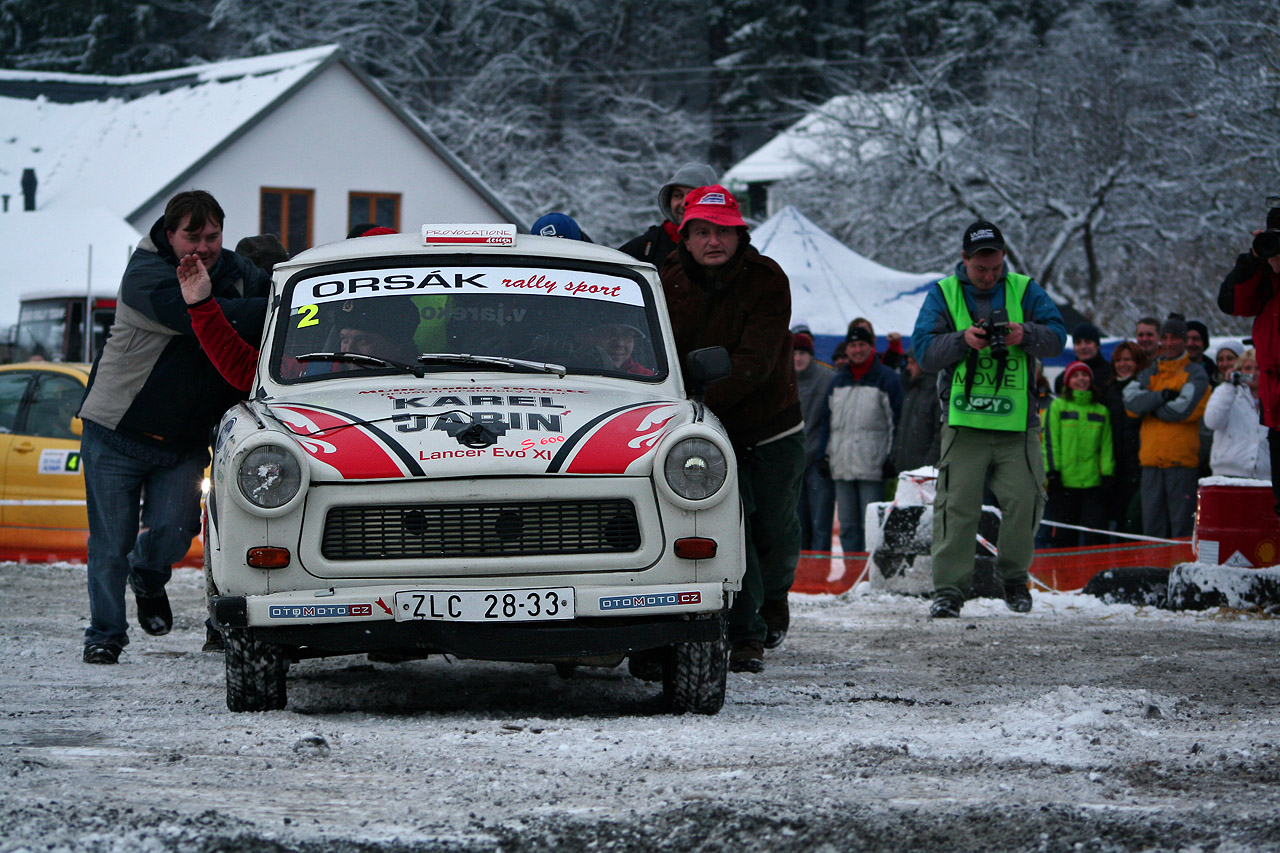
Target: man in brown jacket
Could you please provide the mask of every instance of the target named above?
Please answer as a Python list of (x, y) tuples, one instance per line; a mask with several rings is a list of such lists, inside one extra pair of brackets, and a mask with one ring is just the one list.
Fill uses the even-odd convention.
[(805, 457), (803, 426), (791, 351), (789, 281), (779, 266), (752, 247), (735, 198), (720, 185), (697, 188), (686, 196), (680, 243), (660, 270), (681, 361), (692, 349), (724, 345), (732, 359), (732, 375), (709, 386), (705, 403), (726, 427), (737, 456), (739, 487), (746, 516), (746, 574), (729, 616), (730, 666), (732, 671), (762, 672), (764, 649), (780, 645), (789, 622), (787, 600), (800, 550), (800, 531), (796, 511)]

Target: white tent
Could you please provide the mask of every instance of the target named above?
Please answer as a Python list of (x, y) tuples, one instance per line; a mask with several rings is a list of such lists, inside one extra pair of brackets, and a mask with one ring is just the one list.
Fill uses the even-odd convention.
[(817, 335), (845, 335), (848, 322), (858, 316), (869, 319), (880, 336), (894, 330), (909, 338), (930, 284), (943, 277), (942, 273), (910, 273), (892, 269), (865, 258), (823, 230), (792, 206), (787, 206), (751, 232), (752, 243), (760, 252), (776, 261), (790, 279), (792, 298), (792, 325), (803, 322)]
[(6, 328), (17, 322), (20, 298), (52, 292), (61, 295), (79, 294), (115, 297), (129, 257), (142, 236), (119, 216), (103, 208), (42, 211), (11, 211), (0, 214), (0, 323), (0, 338)]

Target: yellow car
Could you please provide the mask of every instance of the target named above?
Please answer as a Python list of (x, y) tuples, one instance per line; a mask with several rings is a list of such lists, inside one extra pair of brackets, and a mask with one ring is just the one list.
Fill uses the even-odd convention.
[[(41, 362), (0, 365), (0, 559), (24, 562), (83, 561), (87, 558), (88, 531), (83, 474), (80, 463), (81, 420), (76, 417), (89, 377), (89, 364)], [(202, 548), (197, 537), (182, 564), (199, 566), (202, 562)]]

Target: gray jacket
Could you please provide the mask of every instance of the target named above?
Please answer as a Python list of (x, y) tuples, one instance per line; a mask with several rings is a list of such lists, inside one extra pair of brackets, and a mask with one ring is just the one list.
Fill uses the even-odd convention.
[(804, 371), (797, 372), (797, 385), (806, 437), (806, 468), (816, 462), (819, 448), (819, 425), (825, 400), (835, 373), (832, 369), (814, 360)]
[(937, 375), (933, 373), (924, 373), (917, 377), (904, 379), (904, 401), (898, 429), (895, 434), (892, 458), (895, 469), (900, 472), (937, 464), (940, 457), (940, 447), (942, 416), (941, 403), (937, 388)]

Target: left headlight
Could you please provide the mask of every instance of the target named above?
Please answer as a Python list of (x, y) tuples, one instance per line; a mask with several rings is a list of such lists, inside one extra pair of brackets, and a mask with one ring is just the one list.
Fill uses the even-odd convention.
[(724, 454), (717, 445), (704, 438), (693, 437), (681, 440), (667, 454), (664, 464), (664, 475), (667, 483), (676, 494), (688, 500), (699, 501), (713, 496), (723, 487), (728, 475), (728, 463)]
[(303, 483), (303, 475), (300, 461), (286, 448), (271, 444), (262, 444), (248, 451), (240, 460), (236, 474), (239, 491), (250, 504), (263, 510), (275, 510), (290, 502), (299, 492)]

